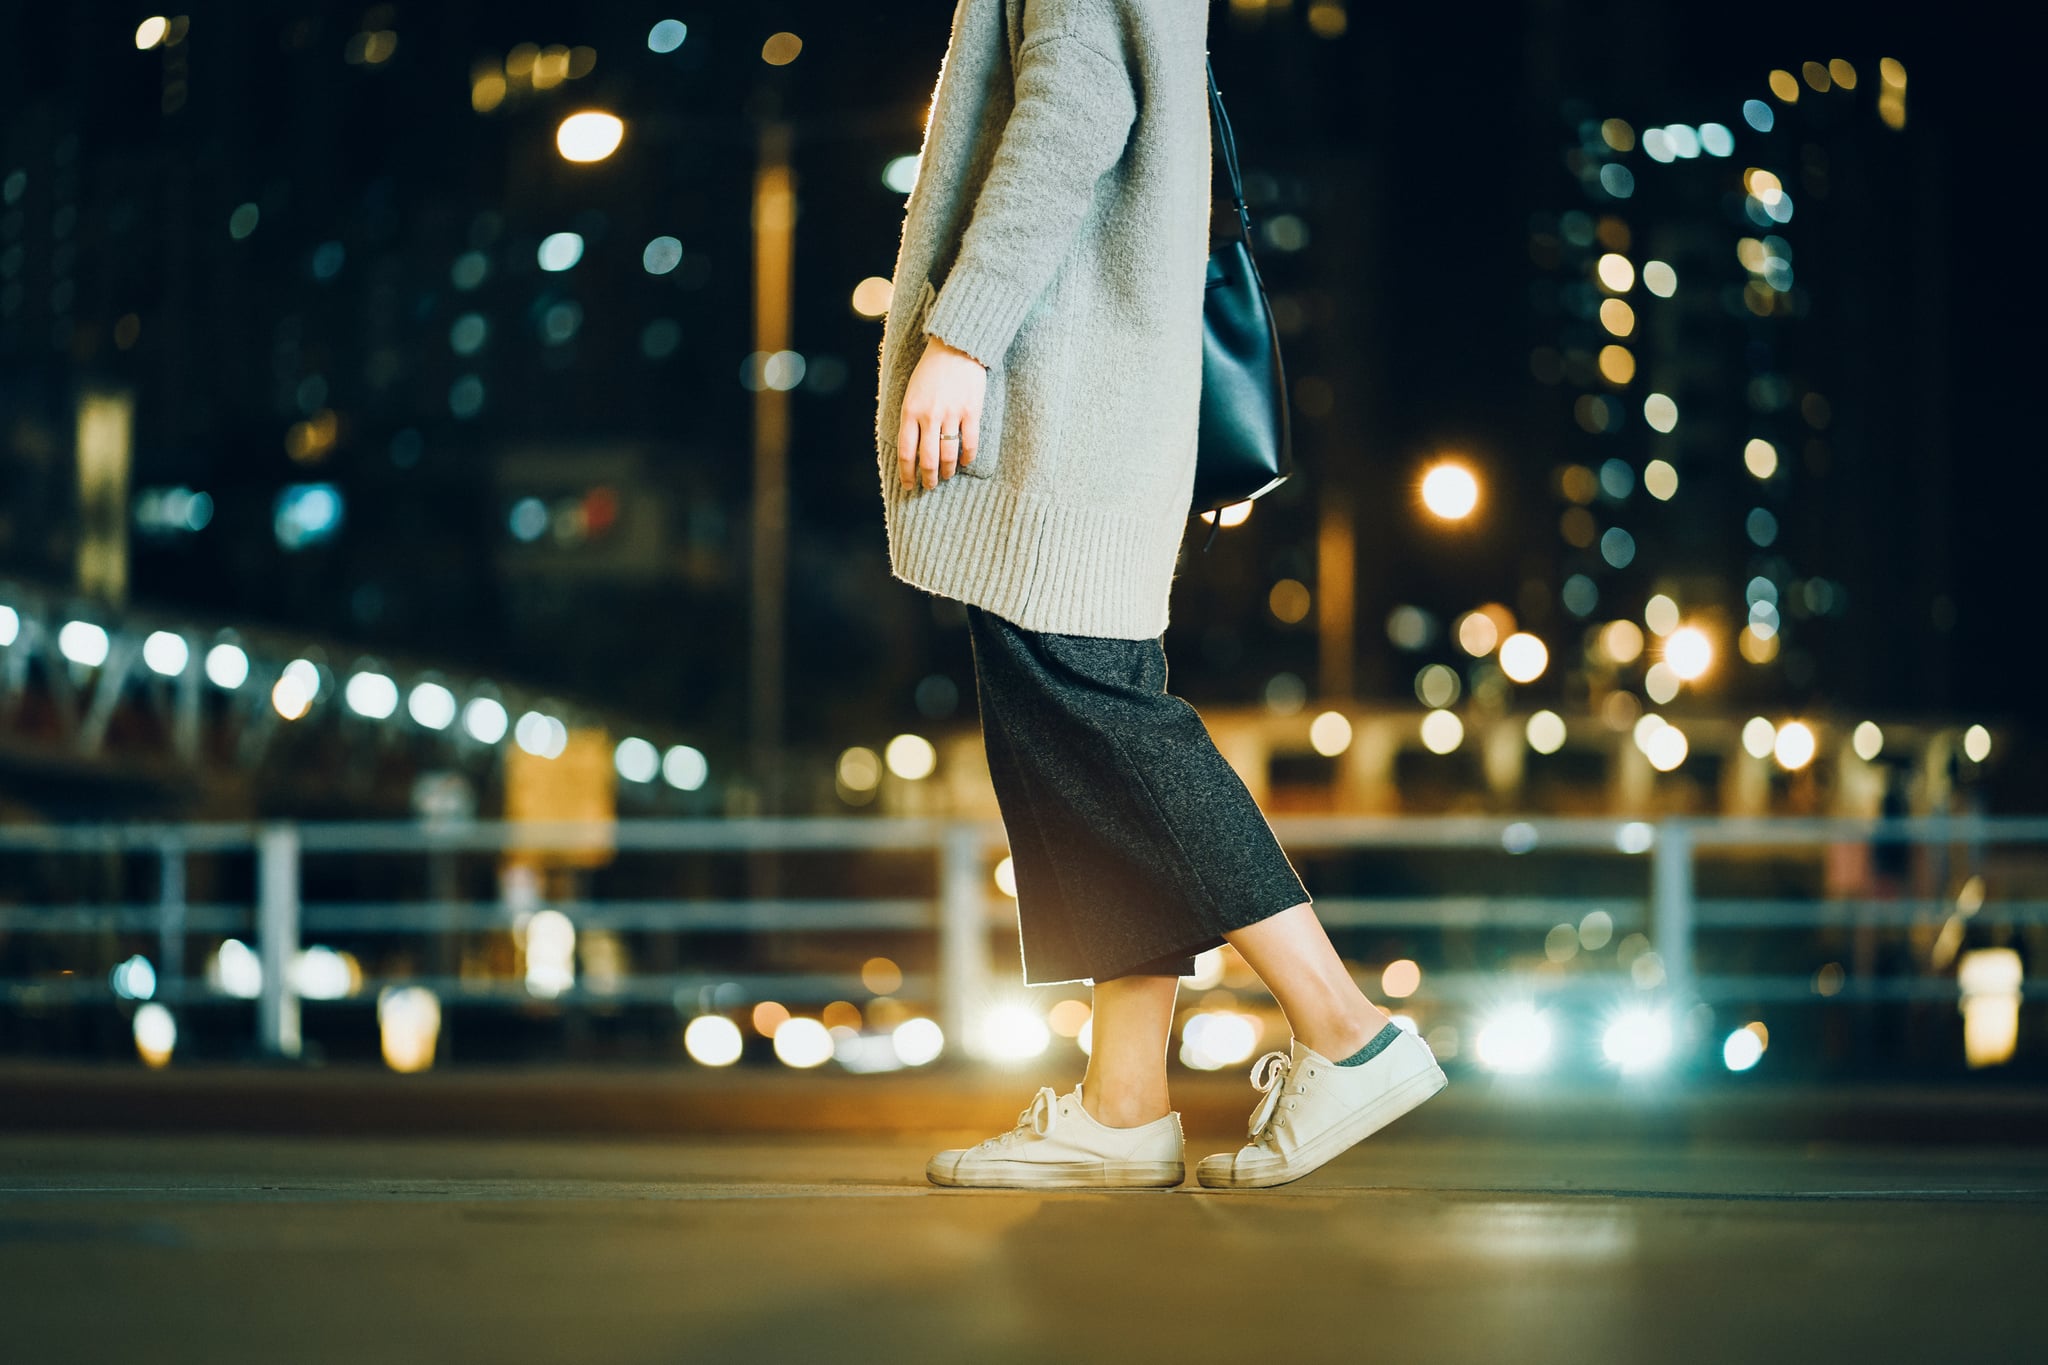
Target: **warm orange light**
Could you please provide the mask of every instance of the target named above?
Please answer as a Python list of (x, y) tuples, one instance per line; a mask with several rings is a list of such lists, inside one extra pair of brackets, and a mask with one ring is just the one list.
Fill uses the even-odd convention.
[(621, 144), (624, 129), (622, 121), (613, 114), (593, 110), (574, 113), (565, 118), (558, 127), (556, 140), (559, 153), (568, 161), (580, 163), (590, 163), (604, 160), (613, 154)]

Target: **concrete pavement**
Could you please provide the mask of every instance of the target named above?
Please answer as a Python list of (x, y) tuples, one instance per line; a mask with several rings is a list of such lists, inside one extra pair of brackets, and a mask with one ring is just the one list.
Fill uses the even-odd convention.
[[(715, 1070), (692, 1065), (561, 1065), (448, 1067), (408, 1076), (367, 1065), (297, 1066), (177, 1065), (155, 1072), (138, 1065), (0, 1061), (0, 1130), (515, 1136), (837, 1133), (853, 1136), (1006, 1126), (1040, 1083), (1064, 1090), (1081, 1077), (1081, 1058), (1044, 1059), (1013, 1069), (945, 1066), (881, 1075), (752, 1067)], [(1948, 1085), (1811, 1084), (1753, 1076), (1608, 1078), (1604, 1083), (1496, 1075), (1453, 1065), (1451, 1086), (1407, 1122), (1419, 1135), (1574, 1142), (1590, 1131), (1627, 1141), (1835, 1141), (1961, 1144), (2048, 1144), (2048, 1093), (1991, 1077)], [(1240, 1066), (1216, 1073), (1175, 1072), (1172, 1097), (1188, 1126), (1222, 1132), (1241, 1125), (1257, 1097)]]
[[(926, 1153), (985, 1133), (518, 1140), (26, 1133), (0, 1136), (0, 1358), (14, 1365), (93, 1361), (575, 1361), (1207, 1362), (2026, 1361), (2041, 1359), (2040, 1269), (2048, 1260), (2048, 1153), (2038, 1148), (1618, 1140), (1590, 1132), (1573, 1142), (1483, 1139), (1431, 1132), (1425, 1108), (1306, 1180), (1274, 1191), (1053, 1194), (933, 1190), (920, 1179)], [(1191, 1137), (1190, 1160), (1231, 1140), (1215, 1129)]]

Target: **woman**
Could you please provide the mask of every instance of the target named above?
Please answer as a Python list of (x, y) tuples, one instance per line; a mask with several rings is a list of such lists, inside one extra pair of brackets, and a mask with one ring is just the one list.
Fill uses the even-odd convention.
[(1274, 993), (1293, 1033), (1292, 1048), (1260, 1058), (1249, 1144), (1199, 1163), (1203, 1186), (1255, 1188), (1297, 1179), (1425, 1099), (1445, 1082), (1427, 1046), (1368, 1001), (1345, 970), (1267, 821), (1190, 706), (1165, 690), (1168, 598), (1192, 499), (1210, 205), (1210, 131), (1205, 84), (1207, 0), (958, 0), (905, 220), (882, 347), (876, 433), (892, 573), (907, 583), (966, 603), (985, 746), (1014, 861), (1026, 984), (1092, 983), (1092, 1051), (1083, 1081), (1063, 1096), (1044, 1086), (1010, 1133), (932, 1158), (926, 1173), (938, 1185), (1169, 1187), (1184, 1179), (1182, 1128), (1169, 1103), (1166, 1060), (1178, 982), (1200, 950), (1231, 943)]

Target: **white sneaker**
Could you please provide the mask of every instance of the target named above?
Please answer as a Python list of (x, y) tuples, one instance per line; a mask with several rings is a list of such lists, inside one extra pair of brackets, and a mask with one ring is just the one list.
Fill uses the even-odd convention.
[(1041, 1087), (1012, 1130), (970, 1148), (942, 1151), (931, 1158), (925, 1171), (932, 1184), (953, 1187), (1108, 1188), (1169, 1188), (1184, 1180), (1184, 1141), (1178, 1111), (1135, 1128), (1106, 1127), (1085, 1111), (1079, 1083), (1068, 1095), (1056, 1095), (1051, 1087)]
[(1249, 1121), (1250, 1142), (1236, 1152), (1203, 1157), (1196, 1170), (1200, 1185), (1212, 1188), (1261, 1188), (1285, 1183), (1306, 1175), (1443, 1089), (1448, 1082), (1427, 1044), (1404, 1029), (1400, 1036), (1367, 1062), (1341, 1068), (1295, 1039), (1289, 1053), (1274, 1051), (1259, 1057), (1250, 1074), (1255, 1086), (1265, 1094)]

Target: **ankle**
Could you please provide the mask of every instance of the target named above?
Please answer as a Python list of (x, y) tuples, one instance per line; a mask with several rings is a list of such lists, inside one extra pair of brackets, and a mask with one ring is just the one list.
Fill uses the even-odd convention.
[(1143, 1091), (1121, 1091), (1084, 1082), (1081, 1087), (1082, 1104), (1089, 1116), (1106, 1127), (1119, 1128), (1137, 1127), (1155, 1121), (1171, 1112), (1168, 1094), (1163, 1086)]
[(1317, 1019), (1304, 1027), (1293, 1031), (1293, 1036), (1305, 1046), (1334, 1062), (1350, 1056), (1371, 1041), (1391, 1020), (1391, 1015), (1361, 997), (1355, 1009), (1345, 1014)]

